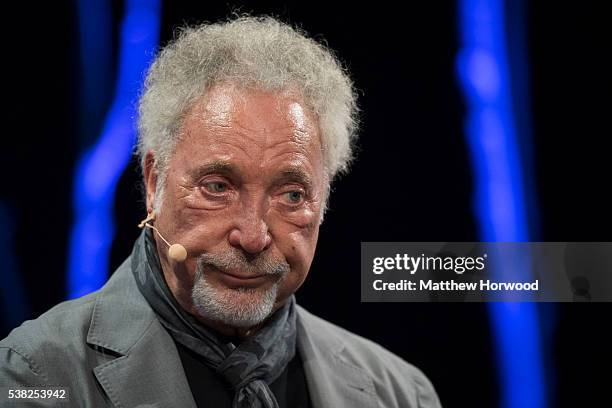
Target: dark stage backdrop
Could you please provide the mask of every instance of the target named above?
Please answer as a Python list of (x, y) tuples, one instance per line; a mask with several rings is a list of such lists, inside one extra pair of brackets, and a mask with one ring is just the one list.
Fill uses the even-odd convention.
[[(492, 407), (500, 404), (499, 377), (486, 304), (369, 304), (360, 302), (359, 273), (360, 241), (477, 241), (478, 237), (472, 202), (473, 184), (463, 125), (466, 109), (456, 75), (456, 58), (459, 45), (457, 4), (453, 2), (412, 2), (401, 7), (378, 2), (338, 4), (307, 2), (236, 3), (232, 2), (163, 1), (160, 44), (169, 42), (177, 26), (227, 17), (231, 10), (273, 14), (327, 41), (349, 69), (360, 92), (362, 123), (357, 160), (349, 174), (336, 182), (309, 277), (297, 294), (298, 301), (314, 313), (377, 342), (421, 368), (435, 384), (443, 404), (449, 407)], [(105, 113), (82, 112), (76, 7), (72, 2), (41, 2), (37, 5), (14, 2), (3, 14), (4, 106), (8, 109), (2, 139), (2, 188), (0, 192), (5, 236), (2, 262), (12, 262), (23, 282), (25, 318), (34, 318), (65, 298), (69, 230), (73, 219), (71, 200), (73, 174), (77, 157), (97, 138)], [(527, 46), (526, 64), (534, 145), (532, 182), (539, 220), (533, 235), (542, 241), (610, 241), (611, 178), (612, 170), (608, 140), (612, 134), (609, 118), (611, 82), (609, 18), (603, 7), (590, 3), (529, 2), (522, 15)], [(611, 304), (547, 304), (540, 307), (547, 357), (546, 373), (551, 406), (599, 406), (608, 399), (606, 388), (610, 379), (612, 337), (609, 333), (612, 313)], [(116, 232), (109, 273), (128, 255), (139, 230), (135, 227), (144, 214), (137, 163), (133, 159), (119, 182), (115, 203)], [(123, 1), (113, 1), (111, 21), (114, 46), (104, 74), (112, 82), (115, 77), (119, 23), (123, 10)], [(10, 306), (3, 306), (0, 336), (4, 338), (15, 325)], [(113, 98), (112, 87), (99, 93), (98, 102), (107, 108)], [(85, 116), (97, 126), (84, 127), (81, 119)]]

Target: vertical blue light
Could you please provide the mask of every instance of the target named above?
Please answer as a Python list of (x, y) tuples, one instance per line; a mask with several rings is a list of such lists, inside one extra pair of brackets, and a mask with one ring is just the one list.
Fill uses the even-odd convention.
[[(74, 222), (70, 240), (69, 268), (67, 282), (69, 298), (79, 297), (98, 289), (105, 283), (108, 271), (110, 249), (114, 235), (113, 208), (116, 185), (131, 157), (135, 140), (135, 105), (144, 74), (154, 54), (158, 42), (160, 18), (160, 0), (126, 0), (123, 20), (121, 24), (118, 71), (114, 100), (106, 116), (101, 134), (96, 142), (78, 161), (75, 173), (73, 192)], [(79, 17), (95, 19), (95, 14), (80, 12)], [(95, 25), (95, 21), (81, 21), (80, 26)], [(98, 41), (110, 41), (110, 38), (99, 37)], [(87, 1), (79, 6), (86, 9)], [(82, 50), (83, 55), (87, 55), (87, 50)], [(93, 64), (83, 64), (85, 68)]]
[[(470, 153), (475, 184), (474, 211), (477, 219), (481, 241), (488, 242), (516, 242), (529, 241), (529, 222), (523, 171), (529, 167), (523, 165), (516, 121), (513, 110), (513, 102), (522, 97), (513, 86), (508, 54), (503, 0), (460, 0), (459, 5), (461, 38), (462, 42), (457, 61), (458, 74), (467, 103), (468, 110), (465, 127), (465, 132)], [(542, 351), (537, 309), (534, 303), (500, 303), (489, 303), (490, 317), (496, 346), (502, 393), (501, 406), (505, 408), (538, 408), (547, 406)], [(528, 261), (518, 262), (520, 268), (514, 272), (529, 275)], [(523, 143), (529, 142), (526, 137), (521, 137)]]
[(115, 68), (112, 57), (112, 37), (113, 25), (110, 0), (79, 0), (77, 6), (79, 43), (80, 47), (79, 56), (80, 67), (79, 84), (79, 138), (83, 146), (88, 146), (96, 140), (103, 119), (107, 109), (112, 90), (112, 73)]

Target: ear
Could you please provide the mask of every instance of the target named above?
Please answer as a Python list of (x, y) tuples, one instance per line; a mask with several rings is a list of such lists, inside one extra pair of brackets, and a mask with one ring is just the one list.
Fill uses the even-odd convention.
[(155, 157), (153, 151), (149, 150), (145, 155), (144, 166), (144, 181), (146, 192), (146, 201), (147, 211), (152, 211), (154, 206), (154, 202), (157, 186), (158, 176), (157, 172), (155, 168)]

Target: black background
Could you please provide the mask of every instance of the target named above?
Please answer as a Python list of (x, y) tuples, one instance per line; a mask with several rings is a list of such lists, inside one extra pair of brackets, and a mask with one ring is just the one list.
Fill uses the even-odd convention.
[[(179, 1), (164, 1), (160, 44), (167, 44), (177, 26), (225, 17), (239, 5), (239, 12), (271, 13), (300, 26), (319, 39), (323, 38), (347, 65), (359, 89), (363, 123), (358, 156), (351, 172), (335, 185), (309, 278), (297, 294), (299, 302), (312, 312), (379, 343), (422, 369), (431, 378), (445, 406), (493, 407), (501, 402), (494, 350), (486, 304), (361, 304), (359, 290), (359, 257), (361, 241), (478, 241), (472, 206), (472, 176), (463, 134), (465, 108), (456, 78), (455, 59), (459, 44), (456, 2), (417, 2), (401, 8), (380, 2), (336, 4), (305, 2), (240, 3)], [(16, 265), (24, 280), (32, 318), (64, 299), (68, 235), (72, 220), (71, 191), (75, 160), (95, 135), (79, 135), (78, 44), (75, 3), (43, 2), (37, 5), (12, 3), (3, 14), (3, 96), (6, 114), (2, 139), (2, 186), (0, 200), (13, 211), (12, 228)], [(534, 236), (541, 241), (610, 241), (611, 181), (612, 167), (609, 150), (611, 81), (609, 16), (602, 5), (586, 2), (529, 2), (523, 13), (528, 62), (528, 66), (534, 164), (532, 179), (540, 224)], [(598, 406), (607, 399), (605, 386), (610, 382), (612, 305), (608, 304), (548, 304), (540, 306), (551, 406)], [(129, 254), (144, 209), (139, 189), (139, 172), (134, 159), (119, 183), (115, 206), (117, 233), (110, 262), (113, 269)], [(113, 1), (115, 51), (123, 2)], [(12, 329), (6, 318), (12, 311), (2, 310), (2, 338)], [(102, 98), (109, 104), (113, 97), (111, 88)]]

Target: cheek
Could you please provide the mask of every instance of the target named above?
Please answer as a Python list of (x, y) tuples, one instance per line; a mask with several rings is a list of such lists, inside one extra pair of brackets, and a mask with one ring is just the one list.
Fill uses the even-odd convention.
[(318, 226), (292, 232), (284, 236), (278, 244), (285, 257), (291, 266), (291, 270), (283, 282), (280, 294), (282, 298), (286, 298), (296, 291), (302, 284), (306, 278), (310, 268), (315, 252), (318, 235)]
[(195, 260), (196, 255), (216, 247), (224, 238), (231, 223), (231, 214), (226, 210), (213, 210), (199, 209), (184, 205), (184, 199), (168, 194), (162, 205), (162, 210), (158, 220), (158, 224), (165, 233), (164, 235), (170, 243), (179, 243), (187, 249), (188, 253), (188, 260)]
[(301, 231), (306, 230), (311, 230), (313, 226), (317, 224), (318, 216), (319, 212), (309, 207), (306, 207), (301, 209), (293, 211), (278, 211), (279, 215), (283, 218), (286, 223), (291, 224), (295, 228)]
[(215, 211), (196, 211), (189, 209), (182, 211), (178, 218), (180, 225), (177, 229), (176, 236), (180, 243), (191, 250), (195, 254), (199, 255), (200, 253), (213, 250), (226, 240), (229, 227), (231, 223), (231, 217), (227, 214)]
[(278, 199), (273, 199), (269, 214), (271, 222), (280, 221), (278, 222), (287, 224), (287, 229), (298, 231), (304, 231), (303, 235), (307, 236), (314, 227), (318, 226), (321, 212), (321, 202), (318, 200), (314, 200), (307, 202), (302, 206), (296, 209), (287, 206), (280, 203)]

